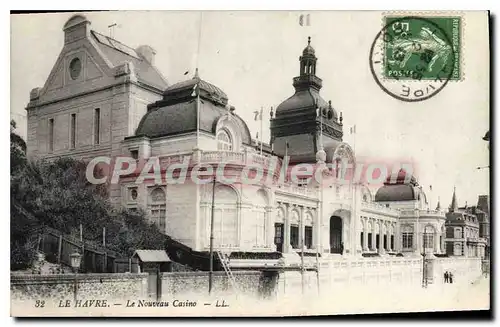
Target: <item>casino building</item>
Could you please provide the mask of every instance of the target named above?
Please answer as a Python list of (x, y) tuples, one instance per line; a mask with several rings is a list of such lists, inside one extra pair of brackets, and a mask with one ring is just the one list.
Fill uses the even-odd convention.
[(129, 156), (140, 162), (156, 156), (163, 167), (188, 161), (188, 176), (194, 167), (201, 164), (215, 168), (224, 164), (226, 176), (240, 175), (248, 166), (262, 165), (264, 177), (270, 176), (274, 183), (257, 183), (253, 185), (214, 183), (199, 184), (191, 183), (171, 184), (164, 181), (157, 183), (151, 179), (137, 185), (135, 172), (122, 177), (118, 185), (110, 184), (110, 198), (117, 205), (147, 210), (150, 218), (172, 241), (179, 250), (168, 252), (172, 258), (181, 262), (185, 253), (205, 253), (209, 250), (210, 222), (214, 212), (214, 249), (222, 252), (256, 254), (231, 260), (231, 266), (238, 267), (268, 265), (268, 260), (280, 258), (287, 264), (298, 261), (302, 252), (309, 257), (334, 260), (350, 257), (419, 257), (424, 252), (428, 255), (445, 253), (446, 215), (440, 208), (430, 210), (426, 197), (415, 176), (402, 170), (388, 177), (384, 185), (373, 195), (366, 185), (351, 183), (335, 183), (326, 187), (314, 183), (281, 181), (278, 174), (270, 169), (273, 162), (283, 166), (285, 154), (290, 157), (290, 164), (307, 163), (322, 165), (335, 159), (355, 165), (356, 155), (350, 145), (343, 141), (343, 115), (334, 106), (334, 101), (325, 101), (320, 92), (323, 83), (316, 65), (319, 59), (309, 39), (297, 62), (297, 76), (292, 79), (295, 93), (279, 104), (270, 116), (271, 140), (260, 152), (246, 124), (234, 107), (228, 109), (228, 95), (196, 72), (193, 77), (172, 85), (154, 66), (155, 50), (146, 45), (131, 48), (116, 40), (92, 30), (85, 16), (78, 14), (69, 19), (63, 27), (64, 46), (45, 84), (31, 91), (28, 106), (28, 155), (33, 158), (51, 158), (67, 156), (88, 160), (98, 156)]

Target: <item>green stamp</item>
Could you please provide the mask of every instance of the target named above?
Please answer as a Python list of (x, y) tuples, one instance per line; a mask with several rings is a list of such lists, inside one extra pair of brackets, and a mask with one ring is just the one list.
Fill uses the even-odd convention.
[(383, 34), (383, 75), (385, 79), (404, 80), (461, 80), (460, 57), (461, 53), (461, 17), (449, 17), (433, 16), (419, 17), (386, 16)]

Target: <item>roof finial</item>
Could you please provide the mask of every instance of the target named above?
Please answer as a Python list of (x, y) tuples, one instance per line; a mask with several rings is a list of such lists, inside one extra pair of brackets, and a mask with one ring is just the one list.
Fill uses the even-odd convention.
[(309, 46), (311, 42), (311, 38), (309, 35), (308, 37), (308, 44)]
[(198, 68), (196, 68), (194, 77), (192, 78), (194, 79), (198, 79), (199, 77), (199, 75)]
[(452, 203), (450, 205), (450, 212), (456, 212), (458, 209), (458, 202), (456, 198), (456, 188), (454, 185), (454, 189), (452, 199)]

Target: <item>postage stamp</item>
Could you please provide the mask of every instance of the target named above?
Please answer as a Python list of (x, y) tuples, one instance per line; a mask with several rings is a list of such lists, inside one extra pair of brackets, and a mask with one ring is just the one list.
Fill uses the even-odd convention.
[(461, 76), (460, 58), (461, 38), (461, 17), (428, 17), (424, 19), (416, 17), (408, 17), (386, 16), (384, 24), (390, 28), (384, 30), (384, 38), (385, 44), (384, 53), (385, 63), (383, 71), (385, 78), (401, 80), (421, 79), (426, 80), (434, 80), (441, 77), (443, 71), (451, 71), (450, 80), (459, 80)]
[(449, 81), (458, 81), (462, 79), (461, 62), (461, 30), (462, 18), (458, 16), (446, 16), (384, 15), (383, 20), (383, 28), (376, 36), (370, 51), (370, 66), (374, 79), (384, 92), (397, 99), (408, 102), (423, 101), (436, 95), (446, 86)]

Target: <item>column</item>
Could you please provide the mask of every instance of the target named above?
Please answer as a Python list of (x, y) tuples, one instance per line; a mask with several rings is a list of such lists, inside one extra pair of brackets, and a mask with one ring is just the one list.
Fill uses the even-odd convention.
[(367, 252), (368, 250), (368, 220), (365, 216), (364, 221), (363, 238), (363, 252)]
[(285, 204), (286, 206), (285, 217), (284, 217), (283, 238), (284, 243), (283, 246), (283, 252), (285, 253), (289, 253), (290, 251), (290, 224), (291, 208), (290, 204)]
[(316, 250), (319, 244), (318, 239), (319, 241), (319, 239), (316, 233), (317, 233), (318, 225), (317, 220), (318, 222), (318, 217), (319, 213), (318, 210), (312, 210), (312, 207), (310, 211), (314, 213), (313, 217), (312, 226), (312, 249), (314, 249)]
[(437, 232), (437, 228), (436, 231), (434, 234), (434, 253), (440, 253), (440, 236), (441, 234)]
[(383, 227), (383, 223), (380, 219), (379, 221), (379, 253), (384, 254), (385, 252), (385, 250), (383, 246), (384, 244), (383, 242), (384, 238)]
[(304, 206), (300, 206), (298, 211), (299, 211), (300, 216), (299, 217), (299, 248), (302, 252), (304, 237), (305, 231), (305, 227), (304, 218), (305, 220), (304, 213), (305, 209)]
[(397, 224), (394, 224), (395, 234), (395, 249), (397, 253), (401, 253), (402, 251), (402, 237), (399, 223), (395, 223)]
[(266, 240), (266, 247), (270, 247), (272, 250), (274, 247), (274, 235), (275, 231), (274, 230), (274, 226), (276, 210), (273, 206), (269, 206), (267, 207), (266, 208), (266, 213), (267, 217), (266, 224), (267, 231)]
[(443, 232), (443, 229), (441, 235), (442, 235), (441, 248), (441, 253), (446, 253), (446, 244), (445, 240), (446, 236), (446, 230), (445, 228)]
[(371, 232), (372, 236), (371, 243), (371, 249), (374, 250), (376, 249), (376, 232), (375, 234), (376, 228), (376, 223), (377, 223), (375, 219), (371, 219), (372, 223), (372, 228)]

